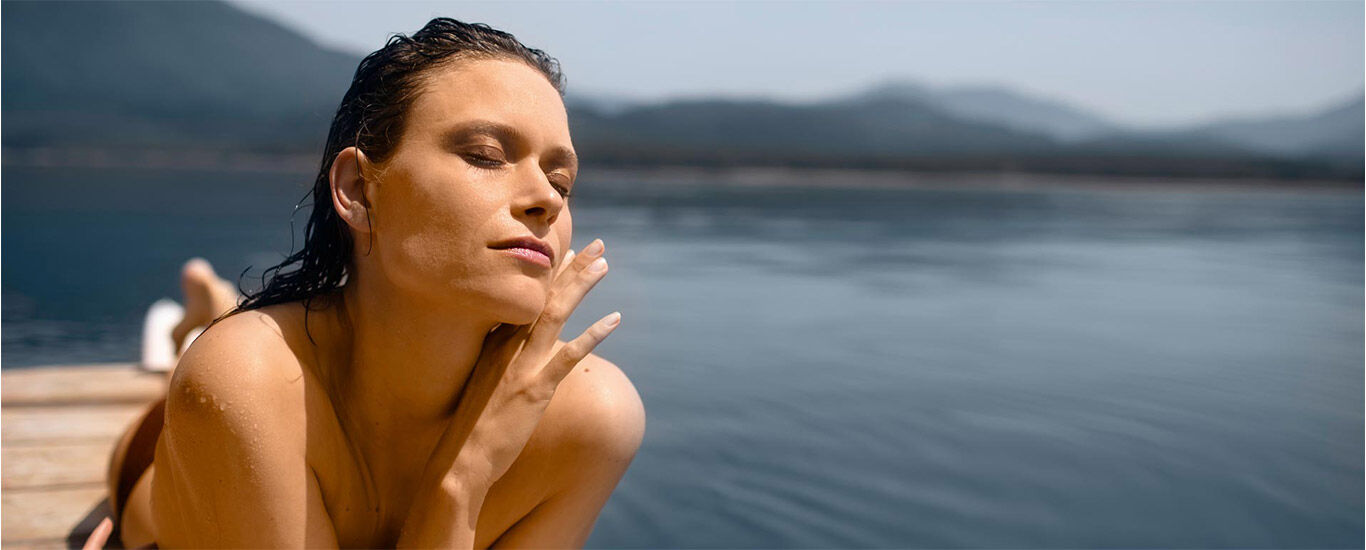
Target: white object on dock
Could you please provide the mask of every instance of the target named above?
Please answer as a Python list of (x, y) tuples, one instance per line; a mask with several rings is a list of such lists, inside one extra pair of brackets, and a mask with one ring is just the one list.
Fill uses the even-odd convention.
[[(167, 372), (174, 368), (178, 355), (172, 335), (174, 329), (184, 317), (185, 313), (184, 307), (170, 298), (162, 298), (153, 303), (147, 311), (142, 329), (141, 366), (144, 370)], [(193, 339), (187, 337), (185, 346)]]

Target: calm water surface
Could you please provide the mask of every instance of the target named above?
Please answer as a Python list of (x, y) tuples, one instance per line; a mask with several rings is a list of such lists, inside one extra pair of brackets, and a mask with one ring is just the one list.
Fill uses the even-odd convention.
[[(1361, 192), (842, 189), (737, 187), (681, 180), (589, 177), (575, 190), (576, 247), (600, 236), (608, 243), (613, 270), (582, 307), (570, 331), (618, 308), (624, 324), (599, 350), (629, 373), (647, 405), (650, 426), (637, 459), (600, 517), (591, 547), (1070, 547), (1256, 548), (1360, 547), (1363, 542), (1363, 233)], [(176, 269), (190, 255), (205, 256), (225, 273), (261, 272), (291, 248), (289, 216), (310, 174), (3, 168), (3, 367), (133, 360), (142, 312), (158, 296), (178, 297)]]

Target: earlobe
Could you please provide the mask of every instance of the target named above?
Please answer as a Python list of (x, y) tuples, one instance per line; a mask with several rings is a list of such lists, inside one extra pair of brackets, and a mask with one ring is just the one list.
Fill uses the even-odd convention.
[(355, 147), (347, 147), (338, 153), (333, 162), (329, 174), (333, 207), (342, 220), (355, 230), (362, 233), (369, 233), (371, 229), (369, 214), (370, 204), (365, 193), (365, 180), (361, 170), (361, 164), (365, 161), (364, 154)]

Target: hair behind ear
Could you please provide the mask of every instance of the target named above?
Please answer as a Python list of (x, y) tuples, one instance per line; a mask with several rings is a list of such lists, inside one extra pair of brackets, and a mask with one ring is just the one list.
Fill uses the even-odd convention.
[[(367, 228), (367, 248), (364, 255), (368, 257), (373, 248), (373, 243), (374, 233), (371, 215), (374, 206), (368, 197), (365, 191), (366, 185), (365, 173), (362, 167), (361, 160), (365, 154), (357, 148), (357, 154), (355, 154), (357, 175), (360, 181), (361, 196), (365, 209)], [(374, 181), (378, 185), (378, 178)], [(368, 157), (366, 160), (368, 164)]]
[(242, 291), (246, 297), (233, 313), (302, 299), (307, 309), (313, 298), (340, 290), (352, 268), (353, 230), (368, 232), (367, 256), (373, 246), (373, 207), (362, 183), (358, 197), (366, 207), (366, 227), (359, 227), (357, 220), (345, 220), (333, 203), (331, 174), (339, 154), (348, 147), (364, 153), (364, 162), (357, 156), (355, 167), (357, 175), (370, 168), (372, 177), (395, 148), (404, 124), (404, 116), (418, 94), (424, 75), (459, 56), (486, 56), (520, 60), (539, 70), (563, 96), (564, 79), (557, 61), (540, 50), (527, 47), (510, 34), (479, 24), (470, 24), (447, 18), (434, 18), (412, 36), (393, 35), (383, 47), (362, 59), (334, 116), (311, 192), (300, 204), (311, 198), (312, 211), (306, 225), (303, 247), (261, 274), (262, 287), (258, 292)]

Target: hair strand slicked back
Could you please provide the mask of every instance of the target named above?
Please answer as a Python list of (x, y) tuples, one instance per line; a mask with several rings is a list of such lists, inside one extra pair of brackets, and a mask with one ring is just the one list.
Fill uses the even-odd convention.
[(542, 51), (525, 46), (512, 35), (481, 24), (471, 24), (448, 18), (434, 18), (412, 36), (393, 35), (381, 49), (366, 56), (360, 63), (332, 121), (319, 169), (310, 193), (312, 208), (304, 233), (304, 246), (261, 274), (262, 289), (247, 293), (237, 308), (225, 315), (301, 300), (307, 311), (312, 309), (314, 299), (338, 292), (346, 281), (354, 245), (349, 228), (332, 207), (330, 177), (331, 165), (343, 149), (354, 146), (371, 162), (381, 163), (393, 152), (404, 129), (405, 116), (421, 91), (424, 79), (437, 69), (466, 59), (503, 59), (521, 61), (539, 71), (562, 96), (566, 85), (558, 62)]

